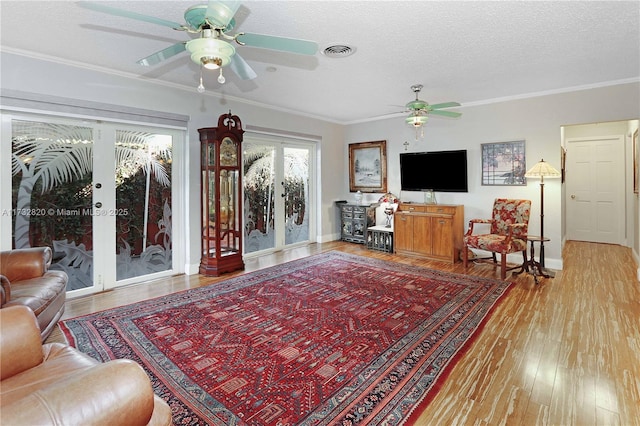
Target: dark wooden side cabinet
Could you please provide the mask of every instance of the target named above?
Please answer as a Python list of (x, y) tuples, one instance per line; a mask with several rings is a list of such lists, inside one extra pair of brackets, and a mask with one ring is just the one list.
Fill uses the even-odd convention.
[(341, 240), (355, 243), (366, 244), (367, 228), (375, 226), (376, 216), (376, 208), (380, 205), (377, 203), (365, 205), (342, 203), (337, 204), (340, 210), (341, 226)]
[(394, 253), (424, 257), (428, 259), (454, 263), (458, 260), (463, 243), (463, 236), (464, 206), (458, 205), (424, 204), (401, 203), (394, 216)]

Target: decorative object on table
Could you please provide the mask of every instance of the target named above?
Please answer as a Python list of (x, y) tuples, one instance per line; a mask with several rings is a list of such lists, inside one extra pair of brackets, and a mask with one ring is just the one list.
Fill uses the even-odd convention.
[(360, 205), (362, 204), (363, 197), (363, 193), (359, 190), (355, 193), (354, 197), (355, 201), (355, 204)]
[(493, 143), (486, 143), (481, 145), (482, 151), (481, 155), (482, 161), (482, 185), (499, 186), (522, 186), (526, 185), (526, 180), (525, 173), (526, 169), (525, 148), (525, 140), (520, 141)]
[(62, 321), (61, 330), (70, 344), (101, 362), (116, 358), (130, 358), (145, 366), (157, 394), (163, 396), (172, 408), (174, 424), (274, 424), (283, 418), (290, 424), (413, 424), (441, 386), (448, 373), (469, 348), (512, 284), (490, 278), (451, 273), (339, 252), (329, 252), (254, 271), (201, 287)]
[(386, 216), (386, 220), (385, 227), (390, 228), (392, 227), (392, 219), (393, 215), (397, 209), (399, 200), (392, 192), (388, 192), (379, 198), (378, 202), (384, 206), (384, 212)]
[(109, 6), (100, 3), (86, 1), (78, 2), (78, 5), (95, 11), (128, 18), (148, 23), (156, 24), (176, 30), (199, 35), (186, 41), (180, 41), (136, 62), (143, 66), (153, 66), (184, 51), (188, 52), (191, 60), (200, 66), (200, 83), (197, 90), (201, 93), (205, 91), (202, 76), (203, 70), (219, 70), (218, 83), (226, 83), (222, 72), (224, 67), (228, 66), (243, 80), (250, 80), (256, 78), (257, 74), (237, 52), (231, 41), (240, 46), (255, 47), (304, 55), (316, 55), (318, 48), (317, 43), (312, 41), (267, 35), (238, 32), (231, 34), (237, 23), (244, 22), (243, 17), (236, 21), (234, 16), (241, 6), (240, 1), (210, 1), (206, 4), (195, 4), (184, 11), (184, 23), (174, 22), (159, 18)]
[(214, 276), (244, 268), (242, 244), (242, 155), (241, 146), (244, 131), (239, 117), (230, 113), (219, 116), (217, 127), (198, 129), (201, 145), (201, 203), (202, 207), (201, 218), (202, 236), (200, 274)]
[[(523, 257), (523, 265), (527, 263), (527, 256), (526, 252), (527, 244), (528, 224), (530, 216), (531, 200), (511, 199), (498, 199), (494, 201), (491, 219), (470, 219), (469, 227), (463, 238), (463, 265), (466, 270), (469, 258), (468, 253), (470, 248), (491, 252), (491, 256), (475, 258), (475, 261), (491, 260), (493, 264), (497, 264), (496, 253), (500, 253), (500, 276), (502, 280), (506, 279), (506, 271), (521, 267), (522, 265), (507, 268), (507, 254), (521, 252)], [(484, 227), (489, 226), (489, 232), (478, 231), (474, 226)]]
[(424, 191), (424, 200), (425, 204), (437, 204), (436, 196), (434, 191), (431, 189), (427, 189), (429, 190)]
[(526, 172), (525, 177), (530, 178), (540, 178), (540, 238), (542, 239), (540, 242), (540, 263), (543, 269), (545, 265), (544, 258), (544, 178), (560, 178), (562, 174), (548, 163), (541, 159), (541, 161), (537, 163), (530, 169)]
[(349, 186), (351, 192), (359, 191), (369, 193), (383, 193), (387, 192), (387, 171), (386, 148), (386, 140), (378, 141), (349, 144)]

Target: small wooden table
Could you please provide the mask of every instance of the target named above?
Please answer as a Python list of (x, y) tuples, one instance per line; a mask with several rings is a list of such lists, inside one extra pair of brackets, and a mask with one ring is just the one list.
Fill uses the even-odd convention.
[(370, 249), (381, 251), (389, 253), (393, 253), (393, 228), (384, 226), (375, 226), (367, 228), (367, 235), (366, 240), (367, 248)]
[[(551, 278), (554, 276), (552, 272), (547, 272), (544, 267), (544, 243), (550, 241), (549, 238), (531, 235), (527, 235), (527, 240), (530, 245), (530, 254), (526, 262), (524, 262), (521, 269), (513, 274), (516, 275), (525, 271), (533, 276), (536, 284), (538, 284), (538, 277)], [(540, 243), (541, 249), (540, 260), (539, 262), (535, 260), (535, 244), (536, 242)]]

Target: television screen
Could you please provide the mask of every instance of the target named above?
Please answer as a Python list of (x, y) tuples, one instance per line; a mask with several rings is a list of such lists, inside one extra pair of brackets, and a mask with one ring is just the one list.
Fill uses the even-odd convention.
[(453, 151), (443, 151), (412, 153), (400, 153), (401, 189), (405, 191), (423, 191), (430, 190), (442, 192), (468, 192), (467, 171), (467, 150), (457, 150)]

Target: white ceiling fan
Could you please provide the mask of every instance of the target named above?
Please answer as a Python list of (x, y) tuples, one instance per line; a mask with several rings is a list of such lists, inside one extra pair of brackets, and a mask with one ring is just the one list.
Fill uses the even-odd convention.
[(454, 111), (446, 111), (442, 109), (461, 106), (459, 102), (448, 102), (430, 105), (429, 103), (418, 98), (419, 94), (423, 87), (423, 84), (416, 84), (411, 86), (412, 91), (415, 93), (415, 100), (408, 102), (405, 106), (405, 111), (410, 113), (405, 122), (416, 129), (416, 139), (418, 139), (418, 128), (423, 131), (423, 127), (426, 123), (429, 115), (436, 115), (454, 118), (459, 118), (462, 114)]
[[(248, 46), (287, 52), (304, 55), (314, 55), (318, 49), (317, 42), (290, 38), (241, 32), (229, 34), (236, 24), (234, 16), (241, 5), (240, 1), (219, 1), (209, 0), (208, 4), (200, 4), (189, 7), (184, 13), (184, 24), (104, 5), (99, 3), (82, 1), (77, 3), (82, 7), (100, 12), (164, 26), (177, 30), (199, 35), (199, 37), (172, 45), (137, 61), (141, 66), (153, 66), (184, 51), (188, 51), (192, 61), (207, 69), (220, 69), (218, 82), (222, 84), (226, 81), (221, 70), (227, 65), (243, 80), (255, 79), (257, 75), (249, 65), (237, 52), (232, 42), (242, 46)], [(201, 75), (198, 91), (203, 92), (204, 88)]]

